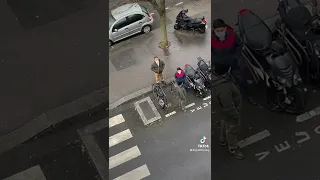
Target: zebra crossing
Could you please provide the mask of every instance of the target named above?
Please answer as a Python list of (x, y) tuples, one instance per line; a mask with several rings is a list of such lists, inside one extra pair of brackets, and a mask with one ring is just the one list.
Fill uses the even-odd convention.
[[(90, 125), (81, 130), (79, 130), (79, 134), (94, 164), (100, 175), (103, 180), (140, 180), (145, 178), (151, 175), (147, 165), (143, 163), (142, 154), (139, 148), (135, 143), (133, 136), (133, 134), (128, 127), (124, 117), (121, 113), (115, 116), (110, 118), (106, 118)], [(104, 146), (105, 142), (105, 135), (98, 135), (99, 132), (107, 130), (107, 126), (109, 129), (108, 133), (109, 135), (109, 145), (106, 147)], [(108, 147), (109, 149), (108, 154), (105, 154)], [(105, 159), (109, 154), (109, 160)]]
[[(119, 153), (110, 157), (109, 158), (109, 165), (110, 175), (112, 175), (112, 169), (130, 161), (133, 161), (140, 156), (141, 156), (141, 153), (137, 145), (134, 146)], [(132, 170), (114, 179), (115, 180), (139, 180), (147, 177), (150, 176), (150, 172), (146, 164), (143, 165)], [(111, 136), (109, 136), (109, 148), (113, 148), (122, 143), (126, 143), (126, 141), (130, 141), (133, 137), (132, 133), (131, 133), (130, 129), (126, 129), (122, 131), (115, 134)], [(125, 120), (122, 114), (113, 117), (109, 119), (109, 128), (112, 128), (123, 123), (125, 123)]]

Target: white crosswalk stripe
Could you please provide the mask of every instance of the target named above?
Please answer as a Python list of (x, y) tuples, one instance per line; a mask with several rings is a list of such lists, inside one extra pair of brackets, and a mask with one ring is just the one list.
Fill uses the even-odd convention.
[[(109, 170), (112, 170), (114, 168), (130, 161), (133, 161), (138, 158), (141, 154), (140, 150), (136, 144), (135, 146), (134, 146), (119, 153), (111, 157), (109, 157)], [(123, 173), (121, 176), (115, 178), (114, 180), (140, 180), (150, 176), (150, 172), (147, 166), (148, 165), (143, 165), (139, 167), (132, 167), (132, 170), (128, 172)], [(117, 146), (116, 145), (130, 141), (133, 137), (132, 132), (128, 129), (125, 130), (117, 133), (111, 136), (109, 136), (109, 148), (113, 148)], [(111, 128), (119, 124), (124, 123), (125, 123), (125, 120), (122, 114), (113, 117), (109, 119), (109, 128)], [(112, 171), (110, 171), (111, 176), (112, 175)]]
[(147, 166), (145, 165), (142, 166), (137, 168), (129, 172), (114, 179), (115, 180), (127, 180), (138, 179), (142, 179), (150, 175), (150, 172)]
[(127, 129), (110, 137), (109, 138), (109, 147), (115, 146), (116, 145), (133, 137), (129, 129)]
[(122, 123), (126, 121), (125, 120), (122, 114), (120, 114), (118, 115), (113, 117), (109, 119), (109, 128), (110, 128), (117, 125)]

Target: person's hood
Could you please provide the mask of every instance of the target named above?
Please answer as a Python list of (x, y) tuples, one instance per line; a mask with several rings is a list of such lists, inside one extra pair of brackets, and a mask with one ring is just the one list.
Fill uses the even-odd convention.
[(180, 78), (184, 76), (185, 74), (183, 70), (182, 69), (180, 75), (177, 71), (175, 74), (176, 77)]
[[(226, 40), (228, 38), (231, 33), (235, 33), (233, 29), (234, 28), (231, 28), (228, 24), (226, 27)], [(214, 34), (214, 30), (213, 33), (211, 37), (211, 42), (216, 41), (220, 41), (216, 35)]]

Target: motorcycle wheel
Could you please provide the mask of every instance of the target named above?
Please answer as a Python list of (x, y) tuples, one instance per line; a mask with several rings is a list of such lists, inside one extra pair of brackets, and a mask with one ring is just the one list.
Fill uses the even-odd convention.
[(200, 34), (204, 34), (206, 32), (205, 28), (199, 28), (198, 30)]
[(288, 89), (288, 98), (290, 99), (291, 103), (292, 104), (288, 104), (284, 102), (285, 98), (285, 94), (284, 96), (283, 92), (278, 92), (277, 95), (277, 103), (284, 112), (295, 114), (300, 114), (303, 110), (305, 106), (305, 102), (304, 91), (300, 88), (291, 88), (293, 89)]
[(177, 24), (175, 24), (174, 27), (175, 30), (179, 30), (180, 28), (181, 27)]
[(295, 114), (299, 114), (304, 110), (305, 106), (305, 95), (304, 91), (300, 88), (294, 88), (288, 91), (290, 99), (291, 99), (292, 103), (286, 107), (286, 112)]
[(199, 90), (197, 90), (197, 96), (201, 98), (202, 98), (206, 97), (206, 93), (207, 94), (205, 90), (203, 89)]

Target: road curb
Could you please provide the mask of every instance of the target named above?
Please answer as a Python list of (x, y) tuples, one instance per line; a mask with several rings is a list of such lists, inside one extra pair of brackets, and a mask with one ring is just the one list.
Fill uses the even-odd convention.
[[(123, 97), (115, 102), (111, 104), (109, 104), (109, 108), (105, 109), (107, 110), (111, 110), (119, 106), (124, 103), (129, 101), (135, 98), (143, 95), (144, 94), (148, 93), (152, 91), (152, 89), (151, 84), (150, 86), (137, 91), (133, 93)], [(166, 83), (170, 83), (170, 82), (174, 81), (174, 77), (172, 77), (165, 80)]]
[(108, 90), (108, 86), (99, 90), (97, 90), (88, 95), (83, 96), (76, 100), (69, 103), (48, 111), (35, 118), (18, 128), (12, 131), (5, 135), (0, 137), (0, 154), (19, 145), (33, 137), (48, 128), (64, 121), (82, 113), (90, 112), (90, 111), (101, 106), (108, 106), (107, 102), (109, 101)]

